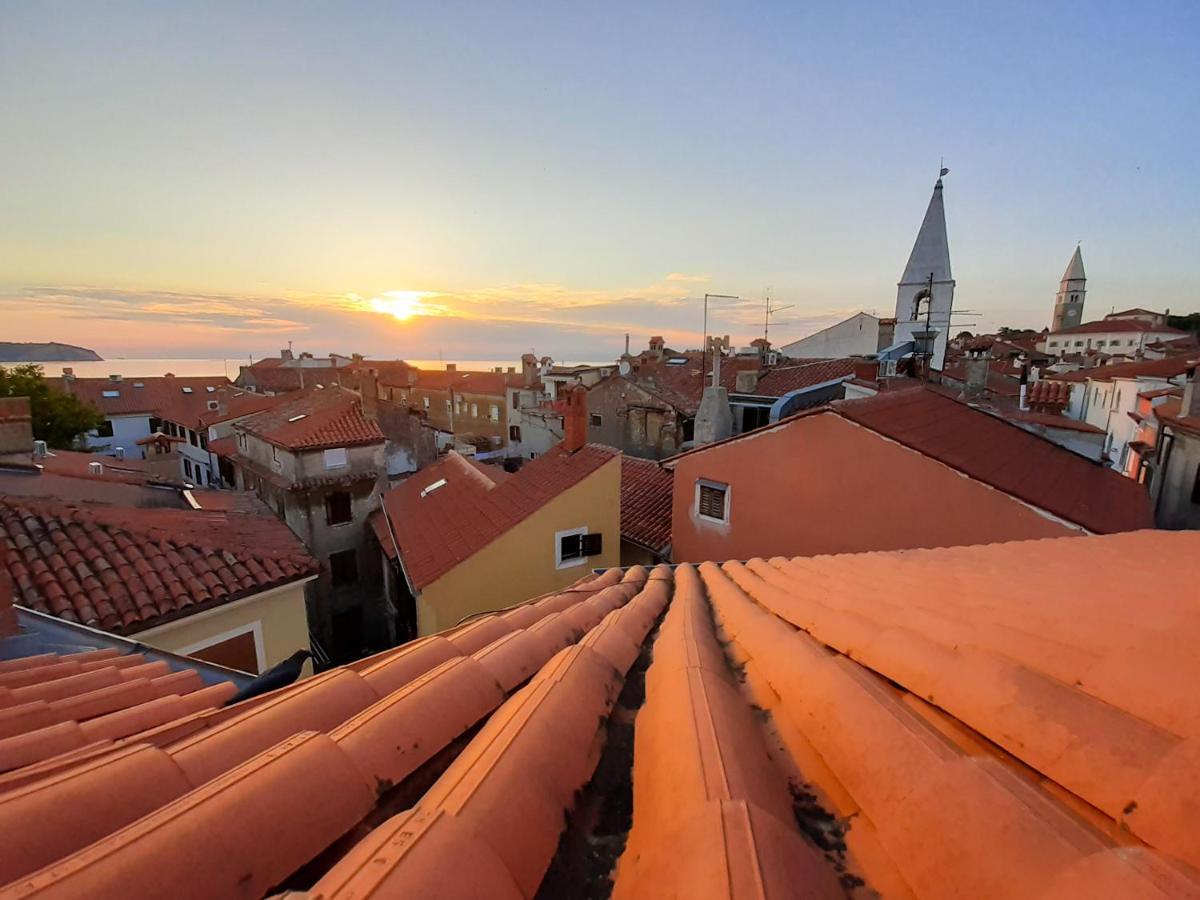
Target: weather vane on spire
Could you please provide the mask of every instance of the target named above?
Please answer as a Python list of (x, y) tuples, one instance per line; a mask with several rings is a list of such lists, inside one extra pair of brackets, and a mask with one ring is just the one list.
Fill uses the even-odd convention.
[(949, 169), (944, 166), (944, 157), (940, 157), (939, 162), (939, 179), (949, 173)]

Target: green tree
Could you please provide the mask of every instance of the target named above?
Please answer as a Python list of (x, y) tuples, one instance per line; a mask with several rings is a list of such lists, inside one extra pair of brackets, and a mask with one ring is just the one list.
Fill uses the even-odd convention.
[(33, 432), (36, 439), (45, 440), (49, 446), (59, 449), (71, 449), (79, 436), (102, 425), (105, 417), (90, 405), (84, 403), (74, 396), (55, 389), (45, 380), (40, 365), (25, 364), (6, 369), (0, 365), (0, 397), (29, 397)]

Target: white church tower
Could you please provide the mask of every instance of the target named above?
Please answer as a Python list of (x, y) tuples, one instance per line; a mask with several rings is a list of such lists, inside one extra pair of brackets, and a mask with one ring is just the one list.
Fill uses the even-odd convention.
[(1081, 248), (1077, 246), (1061, 280), (1055, 303), (1055, 307), (1050, 332), (1056, 332), (1082, 324), (1084, 301), (1086, 293), (1086, 277), (1081, 255)]
[(931, 360), (931, 367), (940, 371), (943, 365), (949, 334), (955, 282), (952, 278), (943, 197), (943, 184), (939, 176), (897, 291), (895, 342), (922, 337), (927, 330), (934, 333)]

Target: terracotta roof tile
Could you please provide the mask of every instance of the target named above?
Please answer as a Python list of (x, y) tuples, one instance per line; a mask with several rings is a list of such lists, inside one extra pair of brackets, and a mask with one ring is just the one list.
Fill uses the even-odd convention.
[(1146, 490), (1137, 483), (1026, 431), (930, 390), (912, 390), (857, 400), (836, 401), (832, 408), (836, 413), (1016, 497), (1095, 532), (1105, 533), (1150, 527), (1153, 523)]
[(383, 495), (387, 518), (375, 513), (372, 523), (383, 551), (393, 558), (398, 543), (407, 573), (417, 591), (423, 589), (555, 497), (619, 456), (618, 450), (591, 444), (571, 454), (558, 446), (526, 464), (511, 477), (500, 469), (494, 474), (453, 452)]
[(52, 377), (45, 380), (54, 388), (74, 395), (106, 415), (126, 415), (140, 413), (157, 416), (193, 428), (198, 427), (201, 416), (208, 411), (208, 401), (216, 396), (218, 391), (229, 388), (232, 384), (226, 378), (212, 376), (180, 377), (169, 375), (152, 377), (124, 378), (118, 383), (106, 378), (73, 378)]
[(347, 447), (383, 443), (386, 439), (377, 421), (364, 416), (360, 396), (351, 391), (335, 386), (299, 395), (264, 411), (245, 417), (233, 426), (289, 450), (315, 450), (324, 448)]
[(856, 360), (849, 358), (839, 358), (804, 363), (799, 365), (782, 365), (768, 370), (759, 380), (755, 389), (750, 393), (761, 396), (780, 397), (787, 393), (832, 381), (844, 380), (854, 376)]
[(1074, 327), (1051, 332), (1049, 336), (1095, 333), (1151, 332), (1171, 335), (1184, 336), (1187, 332), (1163, 325), (1158, 325), (1139, 319), (1105, 319), (1079, 325)]
[(1068, 373), (1046, 373), (1044, 378), (1062, 382), (1083, 382), (1089, 380), (1107, 381), (1116, 378), (1160, 378), (1167, 379), (1181, 375), (1190, 367), (1188, 357), (1181, 356), (1155, 360), (1147, 360), (1079, 369)]
[(624, 455), (621, 462), (621, 536), (656, 553), (662, 553), (670, 543), (671, 527), (672, 472), (662, 468), (657, 462)]
[[(1200, 703), (1194, 694), (1200, 626), (1189, 588), (1200, 575), (1200, 534), (1150, 532), (904, 551), (605, 572), (557, 594), (231, 708), (188, 716), (196, 734), (158, 750), (162, 727), (71, 754), (14, 788), (0, 778), (0, 820), (24, 833), (0, 852), (15, 897), (39, 889), (98, 897), (151, 893), (175, 883), (208, 897), (311, 883), (310, 898), (358, 897), (374, 892), (427, 896), (532, 897), (564, 882), (543, 877), (575, 852), (606, 869), (608, 847), (624, 847), (616, 862), (613, 896), (840, 896), (855, 883), (886, 896), (1191, 896), (1200, 891), (1193, 823), (1200, 800)], [(547, 638), (563, 625), (581, 642), (556, 651)], [(468, 658), (449, 638), (471, 645), (494, 629), (500, 635)], [(632, 790), (632, 828), (609, 815)]]
[(69, 620), (119, 633), (131, 633), (169, 619), (231, 601), (313, 574), (317, 566), (290, 532), (273, 518), (235, 513), (94, 506), (85, 510), (50, 501), (0, 496), (0, 534), (9, 544), (9, 563), (18, 604)]

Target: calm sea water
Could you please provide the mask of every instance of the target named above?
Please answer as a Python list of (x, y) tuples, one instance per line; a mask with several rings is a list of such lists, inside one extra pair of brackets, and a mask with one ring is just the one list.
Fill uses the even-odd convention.
[[(111, 374), (133, 377), (159, 376), (170, 372), (178, 376), (225, 376), (231, 379), (238, 377), (239, 366), (248, 364), (247, 358), (224, 358), (111, 358), (101, 361), (57, 361), (35, 362), (42, 366), (46, 375), (59, 376), (64, 367), (72, 368), (76, 377), (106, 377)], [(421, 360), (409, 359), (410, 363), (424, 369), (441, 370), (449, 363), (453, 363), (463, 370), (485, 371), (497, 367), (519, 367), (519, 360)], [(612, 360), (602, 361), (557, 361), (562, 365), (593, 364), (611, 364)], [(0, 363), (9, 367), (15, 363)]]

